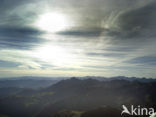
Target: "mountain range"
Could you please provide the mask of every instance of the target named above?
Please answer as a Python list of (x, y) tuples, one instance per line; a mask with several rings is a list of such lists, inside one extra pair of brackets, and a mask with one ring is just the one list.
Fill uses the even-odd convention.
[[(6, 91), (5, 89), (0, 90), (0, 117), (3, 115), (10, 117), (96, 117), (103, 117), (110, 113), (110, 117), (114, 117), (115, 115), (111, 115), (111, 112), (115, 112), (117, 117), (122, 115), (118, 115), (122, 110), (122, 105), (126, 105), (127, 107), (140, 105), (143, 107), (151, 107), (156, 108), (156, 94), (155, 92), (156, 88), (156, 84), (155, 79), (142, 79), (132, 78), (132, 79), (124, 77), (115, 77), (108, 79), (104, 78), (99, 80), (99, 77), (93, 77), (77, 78), (73, 77), (73, 78), (62, 79), (54, 83), (51, 80), (51, 85), (45, 87), (39, 88), (29, 88), (13, 87), (15, 88), (5, 87)], [(95, 113), (95, 116), (91, 116), (90, 113)], [(102, 113), (99, 115), (97, 114)]]

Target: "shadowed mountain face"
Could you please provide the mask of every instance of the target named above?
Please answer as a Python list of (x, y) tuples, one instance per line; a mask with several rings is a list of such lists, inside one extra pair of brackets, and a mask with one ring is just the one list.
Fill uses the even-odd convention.
[(132, 81), (120, 79), (116, 80), (105, 81), (101, 81), (92, 79), (86, 79), (82, 80), (74, 78), (70, 78), (72, 79), (63, 80), (47, 88), (36, 90), (32, 90), (34, 89), (29, 90), (23, 89), (17, 92), (16, 95), (6, 97), (0, 99), (0, 111), (1, 115), (7, 115), (13, 117), (70, 117), (121, 117), (122, 105), (126, 105), (128, 108), (132, 105), (136, 106), (140, 105), (143, 107), (151, 107), (156, 108), (156, 94), (154, 93), (156, 89), (156, 82), (152, 81), (148, 82), (142, 82), (134, 80)]

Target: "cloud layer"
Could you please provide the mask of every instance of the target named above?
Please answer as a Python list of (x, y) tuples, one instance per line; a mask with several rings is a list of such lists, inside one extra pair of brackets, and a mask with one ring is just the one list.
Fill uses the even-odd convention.
[[(65, 75), (76, 76), (92, 75), (103, 76), (113, 76), (120, 75), (146, 77), (155, 77), (156, 73), (154, 72), (156, 69), (154, 66), (156, 63), (156, 47), (155, 49), (156, 42), (155, 35), (156, 25), (156, 4), (155, 0), (95, 0), (78, 0), (80, 1), (72, 0), (19, 0), (10, 1), (8, 0), (2, 0), (0, 6), (0, 72), (4, 72), (2, 76), (31, 75), (48, 75), (61, 76)], [(40, 16), (50, 12), (61, 13), (67, 16), (73, 24), (67, 29), (56, 32), (47, 32), (39, 28), (36, 24)], [(11, 73), (9, 75), (4, 73), (5, 70)]]

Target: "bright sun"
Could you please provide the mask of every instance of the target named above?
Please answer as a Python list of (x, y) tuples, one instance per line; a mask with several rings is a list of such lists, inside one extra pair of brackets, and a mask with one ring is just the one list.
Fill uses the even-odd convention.
[(68, 65), (72, 63), (73, 61), (74, 56), (72, 55), (70, 51), (66, 48), (63, 48), (63, 47), (50, 44), (46, 44), (48, 45), (45, 45), (36, 49), (35, 53), (33, 53), (33, 57), (34, 56), (41, 59), (41, 60), (46, 62), (51, 63), (58, 65), (63, 65), (68, 64)]
[(41, 15), (40, 15), (36, 23), (37, 26), (42, 30), (44, 30), (50, 32), (55, 32), (66, 29), (66, 28), (70, 26), (69, 20), (67, 18), (64, 14), (58, 13), (46, 13)]

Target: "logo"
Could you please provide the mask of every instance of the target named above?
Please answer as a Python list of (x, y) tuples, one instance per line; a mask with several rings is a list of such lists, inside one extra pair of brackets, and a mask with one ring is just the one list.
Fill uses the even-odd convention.
[(122, 105), (123, 111), (122, 110), (121, 115), (125, 114), (134, 115), (138, 116), (137, 115), (139, 116), (148, 115), (150, 116), (154, 114), (155, 113), (154, 108), (143, 108), (140, 106), (134, 107), (132, 104), (130, 110), (128, 110), (128, 108), (124, 105)]

